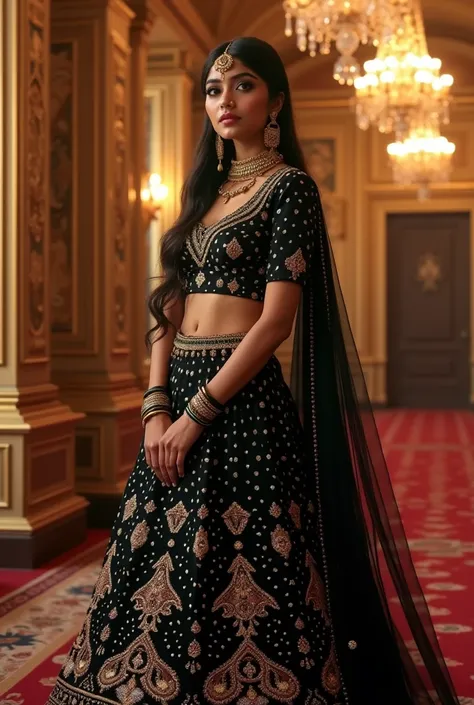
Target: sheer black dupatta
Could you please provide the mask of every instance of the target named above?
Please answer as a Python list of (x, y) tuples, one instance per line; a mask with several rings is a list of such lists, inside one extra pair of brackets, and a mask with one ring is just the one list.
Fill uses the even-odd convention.
[[(367, 392), (363, 374), (344, 303), (322, 210), (319, 203), (317, 229), (318, 240), (313, 257), (311, 274), (303, 290), (295, 331), (291, 380), (291, 388), (301, 415), (314, 484), (312, 489), (318, 520), (318, 535), (313, 538), (322, 546), (324, 579), (333, 629), (334, 645), (342, 680), (342, 688), (338, 701), (361, 705), (407, 705), (411, 703), (459, 705), (445, 662), (442, 656), (421, 587), (417, 578), (392, 488)], [(406, 639), (416, 643), (418, 668), (405, 644)]]

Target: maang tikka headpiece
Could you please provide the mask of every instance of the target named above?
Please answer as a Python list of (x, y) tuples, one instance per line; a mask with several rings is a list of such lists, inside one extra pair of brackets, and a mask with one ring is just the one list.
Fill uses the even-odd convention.
[(222, 74), (222, 76), (233, 66), (234, 60), (232, 56), (228, 52), (232, 43), (231, 41), (226, 48), (223, 54), (220, 55), (215, 61), (214, 65), (214, 69)]

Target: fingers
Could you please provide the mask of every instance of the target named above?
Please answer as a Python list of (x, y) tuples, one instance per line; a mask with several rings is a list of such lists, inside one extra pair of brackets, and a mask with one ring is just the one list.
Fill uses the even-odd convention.
[(171, 480), (168, 474), (166, 466), (166, 448), (162, 440), (159, 443), (159, 457), (158, 466), (162, 475), (164, 484), (171, 487)]
[(180, 450), (177, 454), (176, 464), (179, 477), (181, 478), (184, 477), (184, 467), (185, 453), (181, 451)]
[(157, 476), (160, 482), (164, 483), (163, 477), (161, 471), (159, 467), (159, 444), (152, 443), (146, 452), (146, 456), (148, 456), (147, 463), (153, 470)]
[(177, 486), (178, 476), (176, 464), (177, 456), (177, 450), (172, 447), (168, 447), (166, 450), (166, 467), (168, 475), (170, 478), (173, 486)]

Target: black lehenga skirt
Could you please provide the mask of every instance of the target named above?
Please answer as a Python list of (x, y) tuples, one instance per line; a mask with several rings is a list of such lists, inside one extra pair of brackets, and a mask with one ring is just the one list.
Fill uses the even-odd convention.
[[(310, 481), (304, 455), (303, 432), (295, 405), (278, 361), (273, 355), (260, 373), (228, 403), (225, 412), (204, 432), (186, 457), (185, 476), (175, 488), (164, 487), (146, 463), (142, 446), (127, 485), (83, 628), (75, 641), (48, 702), (52, 705), (151, 705), (155, 703), (265, 705), (272, 703), (333, 705), (343, 699), (322, 575), (324, 551), (318, 538), (317, 513), (308, 498)], [(170, 390), (175, 418), (182, 414), (190, 397), (217, 373), (243, 336), (221, 336), (208, 339), (177, 335), (170, 363)]]

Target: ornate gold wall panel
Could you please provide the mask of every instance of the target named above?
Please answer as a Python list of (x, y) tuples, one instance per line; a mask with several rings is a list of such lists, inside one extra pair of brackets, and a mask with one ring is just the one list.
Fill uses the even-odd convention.
[(1, 110), (2, 196), (0, 289), (2, 296), (3, 365), (0, 369), (0, 565), (28, 567), (80, 542), (85, 532), (85, 501), (74, 493), (73, 460), (74, 426), (81, 416), (59, 401), (57, 388), (50, 382), (50, 285), (48, 252), (50, 248), (50, 204), (49, 181), (50, 159), (50, 112), (49, 99), (50, 77), (50, 0), (19, 0), (3, 6), (0, 38), (2, 66), (0, 75), (2, 103)]

